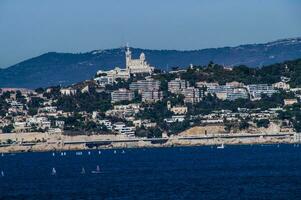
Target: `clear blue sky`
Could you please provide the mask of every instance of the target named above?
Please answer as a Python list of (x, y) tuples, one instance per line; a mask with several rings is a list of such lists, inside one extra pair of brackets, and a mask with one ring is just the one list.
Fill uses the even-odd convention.
[(50, 51), (67, 52), (84, 52), (97, 49), (114, 48), (119, 47), (129, 42), (130, 46), (154, 49), (198, 49), (214, 47), (231, 46), (248, 43), (259, 43), (284, 38), (301, 36), (301, 0), (6, 0), (0, 0), (0, 67), (7, 67), (21, 61)]

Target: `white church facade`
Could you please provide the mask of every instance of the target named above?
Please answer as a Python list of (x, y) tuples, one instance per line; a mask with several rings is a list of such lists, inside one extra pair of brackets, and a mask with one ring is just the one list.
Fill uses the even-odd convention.
[(132, 59), (132, 55), (130, 50), (128, 46), (127, 48), (126, 55), (126, 70), (131, 74), (139, 74), (143, 73), (148, 74), (152, 74), (153, 70), (154, 72), (154, 67), (152, 67), (146, 62), (145, 58), (145, 54), (142, 52), (140, 55), (139, 59)]
[(134, 59), (132, 58), (132, 54), (129, 47), (128, 46), (125, 53), (126, 61), (126, 67), (127, 68), (123, 69), (117, 67), (111, 70), (107, 71), (99, 70), (97, 73), (97, 78), (93, 79), (101, 85), (113, 84), (113, 81), (114, 83), (116, 79), (122, 79), (126, 80), (130, 78), (130, 75), (141, 74), (152, 74), (155, 68), (151, 66), (146, 62), (145, 55), (143, 52), (140, 55), (139, 59)]

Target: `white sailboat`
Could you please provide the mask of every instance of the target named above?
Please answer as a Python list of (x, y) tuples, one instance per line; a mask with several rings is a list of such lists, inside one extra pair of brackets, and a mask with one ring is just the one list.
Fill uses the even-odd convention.
[(81, 174), (85, 174), (86, 172), (85, 173), (85, 168), (82, 167), (82, 169)]
[(99, 165), (97, 165), (96, 170), (95, 170), (90, 173), (96, 174), (101, 173)]
[(224, 142), (220, 140), (222, 139), (221, 138), (219, 135), (218, 140), (219, 141), (221, 141), (221, 143), (221, 145), (217, 146), (217, 149), (224, 149)]
[(5, 175), (3, 169), (1, 172), (1, 177), (4, 177)]
[(217, 149), (224, 149), (224, 143), (220, 144), (222, 145), (217, 146)]
[(57, 169), (53, 168), (52, 169), (51, 175), (54, 176), (56, 175), (56, 170)]

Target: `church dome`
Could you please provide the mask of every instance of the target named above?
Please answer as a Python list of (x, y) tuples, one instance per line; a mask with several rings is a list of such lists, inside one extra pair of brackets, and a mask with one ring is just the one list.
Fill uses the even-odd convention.
[(145, 54), (142, 52), (140, 55), (140, 60), (143, 61), (145, 60)]

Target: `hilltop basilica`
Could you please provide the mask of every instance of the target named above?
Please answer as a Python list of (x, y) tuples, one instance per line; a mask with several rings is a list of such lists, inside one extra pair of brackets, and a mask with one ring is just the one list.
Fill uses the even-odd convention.
[(117, 79), (122, 79), (126, 80), (130, 78), (130, 75), (143, 74), (147, 74), (151, 75), (154, 71), (154, 67), (151, 66), (146, 62), (145, 55), (143, 52), (140, 55), (139, 59), (132, 59), (132, 54), (129, 47), (127, 47), (126, 50), (125, 54), (126, 60), (126, 68), (124, 69), (118, 68), (120, 67), (116, 67), (113, 69), (108, 71), (104, 71), (100, 70), (97, 72), (97, 76), (94, 80), (98, 82), (98, 84), (103, 85), (112, 84)]
[(150, 74), (153, 72), (154, 68), (155, 67), (151, 67), (146, 61), (145, 58), (145, 54), (142, 52), (140, 55), (139, 59), (132, 59), (131, 51), (130, 51), (129, 47), (127, 47), (126, 56), (126, 69), (130, 74), (134, 74), (143, 73)]

